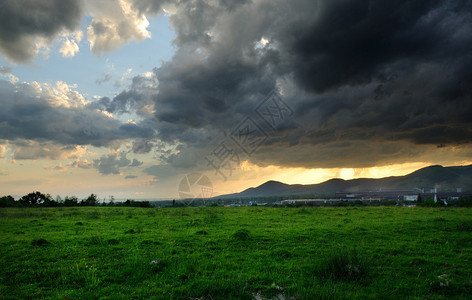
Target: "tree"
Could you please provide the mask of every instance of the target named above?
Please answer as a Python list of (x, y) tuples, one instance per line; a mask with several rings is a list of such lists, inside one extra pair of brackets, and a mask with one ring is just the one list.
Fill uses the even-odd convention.
[(10, 196), (4, 196), (0, 197), (0, 207), (12, 207), (17, 206), (17, 203), (16, 203), (14, 198), (13, 197), (9, 195)]
[(55, 207), (59, 206), (59, 202), (54, 201), (51, 195), (50, 194), (46, 194), (44, 199), (43, 202), (43, 206), (48, 207)]
[(109, 200), (108, 206), (114, 206), (115, 202), (114, 204), (115, 199), (113, 195), (111, 196), (110, 197), (110, 202)]
[(134, 207), (151, 207), (151, 205), (149, 201), (137, 201), (129, 199), (127, 199), (124, 203), (123, 201), (123, 206)]
[(64, 206), (70, 207), (74, 206), (78, 206), (78, 198), (74, 196), (68, 197), (70, 196), (66, 196), (64, 202)]
[(36, 191), (28, 194), (22, 197), (21, 197), (19, 201), (24, 205), (29, 206), (42, 205), (47, 198), (47, 196), (41, 193)]
[(84, 206), (96, 206), (98, 202), (98, 197), (97, 195), (92, 193), (89, 197), (81, 201), (81, 205)]

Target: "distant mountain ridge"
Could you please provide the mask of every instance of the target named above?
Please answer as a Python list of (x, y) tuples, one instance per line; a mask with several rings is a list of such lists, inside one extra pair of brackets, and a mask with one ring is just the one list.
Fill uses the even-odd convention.
[(249, 188), (239, 193), (223, 195), (216, 197), (222, 199), (229, 198), (252, 197), (289, 196), (333, 196), (337, 192), (346, 192), (403, 189), (423, 189), (428, 193), (430, 189), (437, 188), (439, 192), (455, 192), (457, 188), (461, 188), (463, 192), (472, 192), (472, 165), (445, 167), (438, 165), (435, 165), (423, 168), (404, 176), (394, 176), (375, 179), (373, 178), (363, 178), (348, 180), (336, 178), (317, 184), (301, 185), (303, 184), (287, 184), (280, 182), (271, 180), (257, 187)]

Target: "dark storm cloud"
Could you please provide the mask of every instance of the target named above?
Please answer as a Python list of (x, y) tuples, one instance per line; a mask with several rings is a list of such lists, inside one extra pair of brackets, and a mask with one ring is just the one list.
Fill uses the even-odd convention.
[(146, 139), (134, 139), (132, 147), (132, 151), (137, 154), (143, 154), (148, 153), (153, 149), (154, 145), (150, 140)]
[(149, 77), (139, 76), (134, 77), (128, 90), (123, 91), (112, 99), (104, 97), (90, 105), (97, 109), (106, 111), (113, 114), (122, 114), (134, 112), (141, 116), (147, 116), (153, 113), (149, 111), (154, 107), (154, 101), (157, 94), (157, 78), (153, 75)]
[[(161, 12), (164, 7), (169, 13), (169, 20), (175, 31), (176, 52), (171, 60), (154, 69), (152, 76), (135, 76), (130, 87), (113, 98), (103, 98), (84, 107), (54, 107), (40, 99), (13, 92), (12, 86), (4, 82), (0, 88), (2, 98), (7, 99), (0, 113), (0, 139), (42, 139), (64, 144), (107, 146), (120, 139), (133, 139), (131, 152), (148, 154), (162, 142), (176, 147), (171, 152), (155, 154), (166, 165), (154, 166), (146, 169), (149, 174), (162, 176), (172, 170), (187, 170), (206, 160), (205, 156), (246, 117), (257, 118), (256, 108), (270, 91), (277, 89), (295, 114), (275, 129), (264, 127), (271, 137), (249, 158), (255, 164), (311, 167), (368, 166), (414, 161), (430, 148), (445, 150), (458, 145), (470, 145), (472, 137), (472, 1), (423, 0), (378, 1), (356, 0), (332, 1), (327, 0), (195, 1), (145, 1), (134, 1), (133, 6), (143, 15)], [(121, 156), (104, 156), (95, 163), (103, 174), (116, 174), (125, 162)], [(48, 20), (56, 25), (38, 29), (29, 35), (17, 28), (20, 36), (51, 36), (58, 33), (51, 28), (73, 28), (73, 17), (66, 21)], [(137, 123), (124, 123), (104, 115), (105, 111), (116, 115), (137, 114), (141, 120)], [(2, 33), (0, 40), (0, 49), (5, 52), (5, 38)], [(22, 40), (11, 39), (8, 45), (18, 46)], [(6, 1), (9, 11), (13, 11), (13, 1)], [(46, 16), (59, 15), (57, 8)], [(72, 5), (69, 14), (80, 8)], [(132, 161), (126, 161), (126, 166), (133, 165)]]
[(46, 1), (10, 0), (2, 0), (0, 3), (0, 50), (7, 58), (16, 62), (25, 62), (30, 61), (37, 53), (36, 38), (43, 38), (50, 40), (63, 30), (71, 31), (79, 25), (82, 14), (82, 1), (70, 0), (50, 0)]
[(127, 158), (125, 152), (121, 152), (118, 154), (111, 154), (102, 156), (98, 159), (94, 160), (94, 165), (100, 173), (105, 175), (114, 174), (119, 174), (121, 168), (130, 167), (136, 167), (141, 165), (143, 163), (135, 159), (131, 160)]
[(283, 98), (295, 112), (294, 119), (279, 128), (251, 159), (256, 163), (292, 166), (361, 166), (408, 161), (420, 156), (424, 148), (418, 145), (451, 146), (470, 143), (472, 139), (472, 92), (470, 85), (472, 75), (472, 1), (418, 1), (414, 0), (392, 1), (268, 1), (246, 2), (230, 8), (222, 1), (185, 1), (178, 3), (170, 21), (176, 32), (177, 51), (173, 59), (155, 70), (159, 85), (159, 94), (154, 98), (159, 138), (168, 141), (180, 141), (193, 147), (180, 151), (169, 163), (173, 165), (193, 151), (200, 153), (212, 150), (209, 142), (214, 133), (231, 131), (244, 117), (252, 115), (257, 104), (273, 88), (282, 88)]
[(48, 100), (46, 95), (38, 96), (37, 91), (30, 85), (26, 84), (16, 85), (0, 80), (0, 97), (2, 101), (2, 106), (0, 110), (0, 139), (11, 140), (18, 140), (50, 141), (63, 145), (91, 145), (99, 147), (107, 147), (112, 145), (117, 141), (134, 138), (145, 139), (150, 139), (155, 135), (153, 129), (143, 127), (138, 124), (124, 123), (105, 115), (91, 105), (72, 107), (52, 105)]
[(293, 58), (292, 64), (298, 82), (307, 90), (320, 92), (345, 85), (359, 85), (367, 83), (389, 71), (388, 65), (403, 60), (407, 63), (415, 63), (432, 59), (439, 49), (449, 38), (450, 32), (441, 28), (441, 21), (452, 11), (462, 9), (456, 4), (444, 4), (439, 1), (364, 1), (324, 1), (320, 8), (320, 17), (311, 24), (304, 24), (293, 28), (287, 32), (292, 36), (293, 42), (285, 44), (286, 50)]

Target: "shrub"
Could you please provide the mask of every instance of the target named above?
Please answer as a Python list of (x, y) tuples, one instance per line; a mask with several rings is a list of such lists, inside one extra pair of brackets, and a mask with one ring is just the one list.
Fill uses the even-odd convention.
[(352, 204), (352, 206), (364, 206), (364, 203), (360, 200), (355, 200)]
[(472, 197), (461, 197), (458, 201), (457, 205), (461, 207), (472, 207)]
[(439, 202), (434, 202), (434, 199), (432, 198), (427, 198), (429, 199), (425, 199), (423, 203), (419, 204), (420, 206), (427, 207), (438, 207), (440, 206)]

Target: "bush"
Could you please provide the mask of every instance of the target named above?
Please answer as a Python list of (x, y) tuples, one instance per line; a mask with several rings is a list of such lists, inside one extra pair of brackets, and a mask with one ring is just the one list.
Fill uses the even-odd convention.
[(472, 197), (460, 197), (459, 201), (458, 201), (457, 205), (461, 207), (472, 207)]
[(434, 202), (434, 199), (432, 198), (427, 198), (429, 199), (425, 199), (423, 203), (419, 204), (420, 206), (427, 207), (438, 207), (440, 206), (439, 202)]
[(364, 203), (360, 200), (355, 200), (352, 205), (355, 206), (364, 206)]

